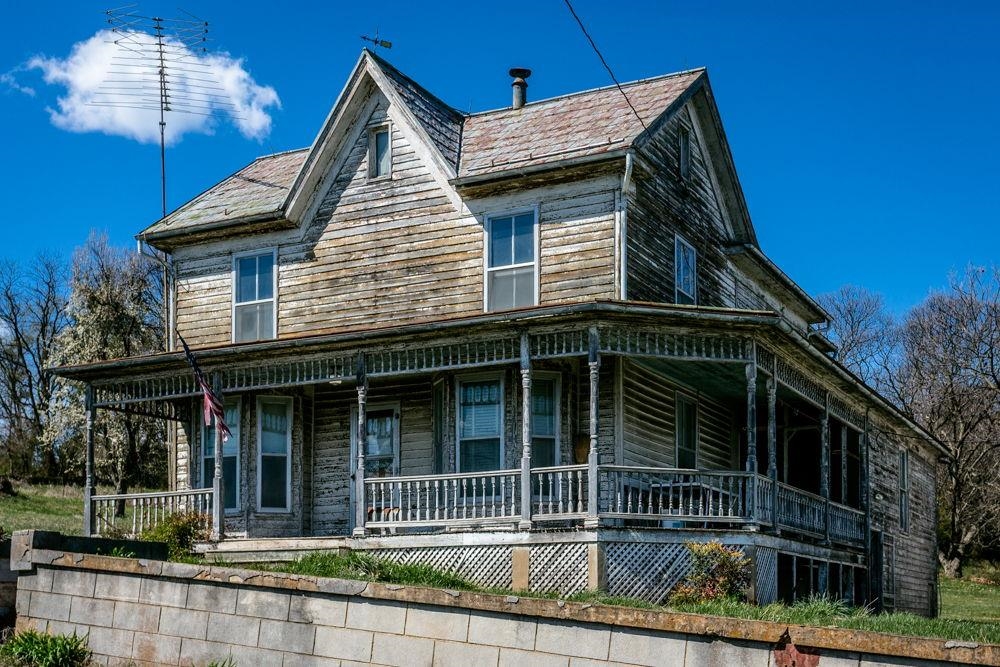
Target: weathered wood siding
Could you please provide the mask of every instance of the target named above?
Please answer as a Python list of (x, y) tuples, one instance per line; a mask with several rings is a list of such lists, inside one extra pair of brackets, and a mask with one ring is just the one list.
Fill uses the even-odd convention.
[[(645, 363), (625, 360), (622, 382), (623, 465), (675, 467), (676, 463), (676, 426), (675, 419), (677, 395), (683, 388), (661, 372)], [(698, 431), (698, 468), (725, 470), (732, 468), (734, 420), (732, 412), (727, 406), (703, 394), (683, 392), (697, 403)]]
[(937, 562), (935, 531), (935, 500), (936, 494), (934, 462), (927, 454), (909, 448), (909, 526), (905, 533), (900, 527), (898, 482), (899, 478), (899, 452), (904, 442), (884, 434), (878, 434), (872, 440), (870, 468), (872, 475), (872, 512), (873, 528), (889, 536), (884, 556), (883, 587), (896, 610), (925, 614), (934, 614), (934, 585)]
[[(697, 250), (698, 304), (710, 306), (732, 306), (735, 290), (730, 263), (723, 250), (731, 241), (709, 171), (705, 149), (700, 144), (689, 108), (685, 106), (640, 151), (640, 160), (648, 166), (648, 173), (637, 170), (634, 188), (628, 195), (626, 240), (627, 298), (633, 300), (669, 303), (675, 302), (674, 283), (675, 234), (679, 234)], [(688, 132), (691, 151), (690, 174), (686, 182), (679, 177), (679, 138), (682, 131)]]
[(392, 179), (368, 180), (368, 135), (364, 131), (347, 150), (341, 170), (332, 180), (313, 220), (302, 230), (236, 238), (179, 249), (174, 256), (177, 270), (177, 328), (193, 346), (228, 344), (232, 336), (232, 254), (276, 247), (278, 254), (278, 338), (346, 328), (365, 328), (483, 313), (484, 220), (488, 214), (519, 208), (539, 209), (540, 264), (540, 301), (543, 305), (614, 297), (614, 208), (617, 180), (609, 177), (532, 189), (521, 194), (480, 199), (467, 203), (473, 215), (457, 211), (381, 97), (375, 98), (365, 125), (391, 122), (393, 164)]

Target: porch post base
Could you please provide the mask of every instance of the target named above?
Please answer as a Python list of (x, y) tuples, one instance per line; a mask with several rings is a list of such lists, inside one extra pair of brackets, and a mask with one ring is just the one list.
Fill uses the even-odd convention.
[(93, 491), (93, 487), (87, 485), (84, 489), (84, 493), (83, 497), (84, 503), (84, 515), (83, 519), (85, 536), (94, 536), (94, 522), (92, 501)]
[(530, 520), (520, 520), (517, 525), (517, 529), (520, 531), (530, 531), (533, 525)]
[(593, 517), (591, 518), (586, 518), (583, 523), (583, 527), (586, 529), (595, 529), (599, 528), (600, 522), (599, 518)]
[(355, 527), (352, 532), (352, 537), (357, 537), (361, 538), (366, 537), (366, 529), (363, 527)]

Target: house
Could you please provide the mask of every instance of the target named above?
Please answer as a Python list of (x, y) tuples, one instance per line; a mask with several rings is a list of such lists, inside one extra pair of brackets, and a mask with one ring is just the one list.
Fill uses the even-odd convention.
[[(687, 541), (719, 540), (742, 549), (754, 563), (753, 596), (760, 603), (823, 592), (854, 602), (927, 614), (935, 612), (935, 462), (942, 452), (934, 439), (842, 367), (824, 333), (829, 315), (761, 252), (705, 70), (699, 69), (527, 103), (527, 70), (513, 70), (513, 106), (471, 115), (457, 112), (375, 54), (364, 51), (311, 148), (263, 156), (141, 232), (138, 238), (170, 255), (170, 352), (57, 370), (87, 385), (87, 410), (125, 410), (171, 420), (171, 492), (127, 496), (133, 531), (174, 511), (211, 510), (218, 540), (210, 552), (235, 561), (323, 548), (367, 549), (388, 558), (433, 564), (488, 585), (573, 592), (598, 586), (614, 594), (660, 601), (687, 571)], [(223, 443), (213, 424), (202, 423), (199, 388), (177, 341), (182, 334), (222, 396), (232, 437)], [(115, 523), (115, 497), (95, 496), (89, 475), (85, 529), (98, 535)]]

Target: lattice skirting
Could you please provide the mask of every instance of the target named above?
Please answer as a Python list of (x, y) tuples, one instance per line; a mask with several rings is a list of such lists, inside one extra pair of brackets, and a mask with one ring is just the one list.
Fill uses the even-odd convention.
[(777, 549), (769, 547), (756, 547), (755, 552), (756, 586), (756, 600), (757, 604), (765, 605), (775, 602), (778, 595), (777, 576)]
[[(512, 567), (511, 546), (496, 545), (495, 546), (439, 547), (392, 549), (380, 549), (368, 551), (371, 555), (404, 564), (420, 564), (427, 565), (439, 570), (460, 576), (480, 586), (488, 588), (512, 588)], [(584, 577), (586, 577), (586, 562), (584, 562)]]
[(531, 591), (546, 592), (557, 592), (562, 595), (568, 596), (586, 590), (588, 581), (588, 545), (581, 543), (567, 543), (562, 544), (532, 545), (529, 554), (529, 587)]
[(647, 543), (613, 542), (607, 544), (605, 554), (608, 590), (610, 595), (642, 599), (654, 603), (661, 603), (674, 587), (678, 583), (687, 575), (691, 564), (690, 554), (683, 543)]

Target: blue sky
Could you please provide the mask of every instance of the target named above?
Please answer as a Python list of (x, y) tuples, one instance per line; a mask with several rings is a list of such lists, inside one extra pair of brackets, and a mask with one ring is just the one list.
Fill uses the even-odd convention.
[[(1000, 180), (1000, 46), (1000, 3), (848, 2), (826, 3), (778, 2), (603, 2), (576, 0), (575, 7), (622, 81), (707, 65), (761, 246), (779, 265), (813, 295), (853, 282), (881, 292), (896, 311), (908, 308), (969, 263), (994, 264), (1000, 255), (997, 185)], [(460, 110), (482, 110), (510, 104), (509, 66), (531, 66), (530, 100), (608, 84), (608, 77), (561, 1), (320, 3), (247, 2), (185, 2), (182, 9), (210, 20), (211, 49), (229, 54), (252, 79), (260, 107), (238, 126), (222, 115), (213, 120), (212, 134), (188, 133), (168, 149), (168, 205), (175, 207), (262, 154), (309, 145), (359, 55), (362, 34), (377, 30), (394, 44), (384, 57)], [(134, 234), (160, 216), (158, 145), (98, 132), (75, 132), (54, 125), (50, 113), (67, 89), (43, 80), (44, 69), (26, 66), (37, 56), (63, 59), (104, 26), (106, 3), (80, 2), (17, 3), (7, 8), (0, 48), (0, 196), (5, 203), (5, 242), (0, 257), (25, 260), (43, 249), (68, 255), (94, 228), (106, 230), (115, 243), (132, 245)], [(137, 9), (148, 15), (180, 16), (176, 2), (144, 2)], [(267, 97), (271, 88), (281, 105)]]

